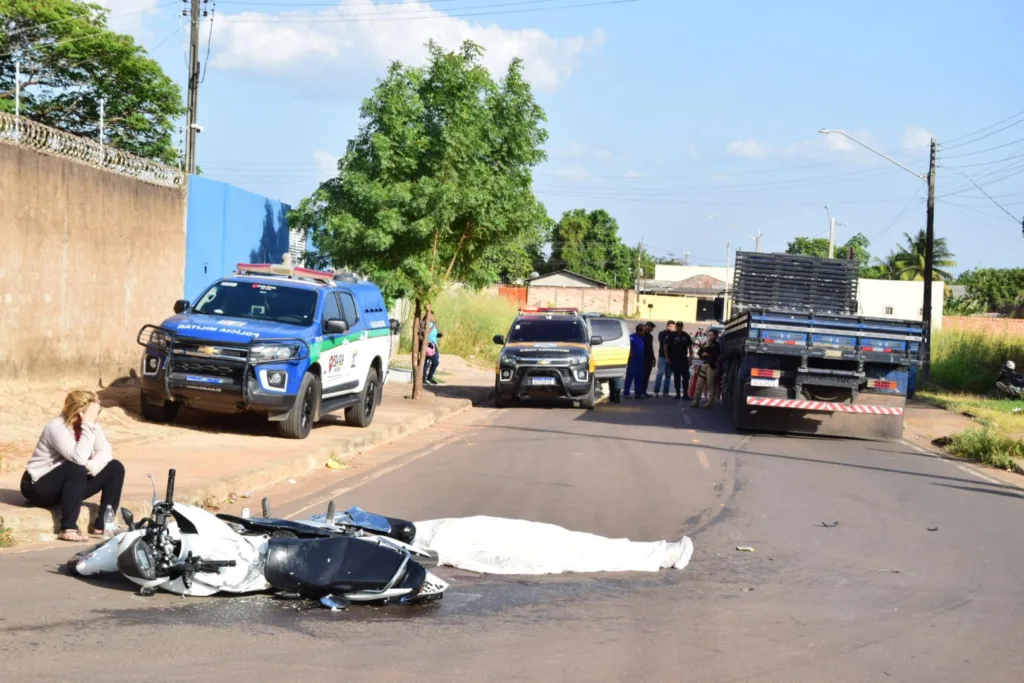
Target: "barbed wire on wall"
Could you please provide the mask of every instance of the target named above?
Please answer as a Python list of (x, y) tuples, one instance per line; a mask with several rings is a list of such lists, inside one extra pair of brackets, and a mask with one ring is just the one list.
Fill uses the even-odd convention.
[(184, 188), (185, 176), (181, 170), (119, 150), (95, 141), (49, 127), (26, 118), (0, 112), (0, 142), (17, 145), (45, 154), (74, 161), (91, 167), (116, 173), (151, 184), (174, 188)]

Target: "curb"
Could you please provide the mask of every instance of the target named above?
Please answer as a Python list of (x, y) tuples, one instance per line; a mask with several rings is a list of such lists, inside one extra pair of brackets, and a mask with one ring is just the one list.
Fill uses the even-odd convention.
[[(293, 477), (300, 476), (325, 467), (325, 463), (330, 453), (342, 455), (369, 449), (425, 429), (447, 418), (471, 408), (475, 402), (469, 399), (448, 399), (448, 404), (435, 408), (424, 414), (368, 434), (346, 438), (304, 454), (290, 456), (263, 463), (243, 472), (193, 488), (181, 487), (175, 493), (176, 501), (198, 505), (212, 498), (217, 501), (227, 501), (229, 494), (261, 489)], [(26, 507), (0, 518), (0, 526), (10, 530), (18, 544), (53, 540), (56, 521), (55, 512), (46, 508)], [(150, 513), (151, 500), (122, 500), (122, 506), (132, 510), (137, 519)], [(98, 503), (85, 502), (79, 518), (79, 528), (88, 528), (89, 521), (98, 514)]]

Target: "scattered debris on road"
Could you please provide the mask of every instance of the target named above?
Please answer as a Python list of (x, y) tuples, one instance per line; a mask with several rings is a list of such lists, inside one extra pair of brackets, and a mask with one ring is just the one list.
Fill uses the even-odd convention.
[(900, 570), (894, 569), (890, 569), (882, 568), (884, 569), (879, 569), (878, 572), (883, 573), (892, 573), (897, 574), (901, 573)]
[(746, 552), (755, 552), (754, 548), (750, 546), (737, 546), (736, 549), (737, 551)]
[(830, 524), (831, 523), (826, 523), (822, 521), (820, 524), (814, 526), (819, 526), (825, 528), (833, 528), (839, 526), (840, 521), (836, 521)]
[(930, 527), (929, 526), (928, 531), (933, 532), (938, 530), (938, 527)]

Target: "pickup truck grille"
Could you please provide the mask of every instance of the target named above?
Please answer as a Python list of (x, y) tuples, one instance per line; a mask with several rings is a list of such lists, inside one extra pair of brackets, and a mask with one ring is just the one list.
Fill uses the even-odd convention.
[(241, 385), (243, 381), (248, 351), (247, 347), (213, 343), (192, 339), (177, 339), (170, 350), (168, 370), (172, 378), (181, 380), (188, 376), (214, 377), (229, 380), (232, 384)]

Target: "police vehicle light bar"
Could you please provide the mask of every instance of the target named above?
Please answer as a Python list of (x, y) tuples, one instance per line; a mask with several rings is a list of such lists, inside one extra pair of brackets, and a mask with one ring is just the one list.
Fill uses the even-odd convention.
[(576, 308), (560, 308), (538, 307), (532, 308), (520, 308), (519, 313), (551, 313), (555, 312), (572, 313), (577, 313), (580, 311)]
[(313, 270), (301, 267), (278, 264), (259, 264), (239, 263), (236, 270), (240, 274), (246, 274), (280, 276), (317, 280), (331, 283), (334, 279), (334, 274), (330, 272)]

